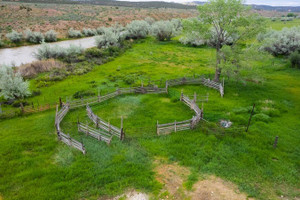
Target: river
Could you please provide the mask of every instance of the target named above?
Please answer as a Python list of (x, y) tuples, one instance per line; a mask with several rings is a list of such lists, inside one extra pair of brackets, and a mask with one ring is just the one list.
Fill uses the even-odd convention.
[[(34, 54), (41, 45), (39, 44), (40, 45), (25, 46), (13, 48), (8, 48), (0, 49), (0, 65), (7, 64), (5, 65), (16, 66), (21, 66), (19, 65), (30, 63), (37, 60), (34, 55)], [(84, 38), (71, 40), (49, 43), (51, 46), (56, 45), (60, 46), (61, 47), (68, 47), (72, 44), (73, 45), (79, 45), (84, 48), (84, 49), (89, 48), (96, 46), (94, 37), (86, 37), (88, 38)]]

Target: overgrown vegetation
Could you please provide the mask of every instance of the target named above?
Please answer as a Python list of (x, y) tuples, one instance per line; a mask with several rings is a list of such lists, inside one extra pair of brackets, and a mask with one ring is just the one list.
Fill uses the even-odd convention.
[(6, 36), (10, 41), (15, 43), (20, 42), (23, 38), (23, 37), (22, 33), (20, 33), (18, 32), (13, 30), (11, 33), (6, 34)]
[(52, 59), (50, 58), (58, 59), (58, 58), (67, 60), (68, 61), (77, 58), (75, 57), (83, 52), (83, 48), (80, 46), (71, 45), (67, 48), (63, 48), (57, 45), (53, 46), (48, 45), (50, 44), (44, 43), (42, 45), (37, 51), (35, 55), (39, 60)]
[(300, 26), (296, 26), (296, 27), (289, 28), (285, 28), (280, 31), (278, 31), (272, 30), (264, 34), (259, 34), (258, 39), (262, 44), (262, 49), (267, 51), (274, 55), (274, 56), (285, 55), (289, 55), (299, 49), (300, 49)]
[(82, 35), (80, 31), (79, 30), (75, 30), (72, 28), (70, 29), (69, 29), (68, 33), (68, 37), (73, 38), (78, 38), (82, 37)]
[(51, 30), (45, 33), (45, 42), (56, 42), (57, 40), (57, 33), (53, 30)]
[(169, 41), (172, 37), (176, 36), (177, 32), (172, 22), (168, 21), (156, 21), (152, 26), (152, 34), (160, 41)]
[(32, 32), (31, 30), (27, 29), (25, 32), (25, 40), (28, 42), (37, 44), (42, 42), (44, 39), (44, 35), (42, 33), (38, 32)]

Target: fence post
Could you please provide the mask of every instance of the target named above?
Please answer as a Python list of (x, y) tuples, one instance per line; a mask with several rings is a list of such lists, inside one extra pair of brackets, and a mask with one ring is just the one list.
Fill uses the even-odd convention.
[(177, 132), (177, 128), (176, 119), (174, 124), (175, 134)]
[(156, 127), (157, 131), (157, 135), (159, 135), (158, 120), (157, 119), (157, 123)]
[(124, 136), (123, 125), (123, 116), (121, 116), (121, 131), (120, 140), (124, 140), (125, 134)]
[(194, 102), (195, 104), (197, 99), (196, 92), (194, 92), (194, 93)]
[(278, 138), (280, 137), (276, 136), (275, 139), (273, 147), (276, 148), (277, 148)]
[(98, 97), (97, 95), (98, 99), (98, 102), (100, 102), (101, 93), (99, 87), (98, 89)]
[(72, 146), (72, 143), (71, 138), (68, 132), (68, 138), (69, 146)]
[(250, 125), (251, 119), (254, 112), (255, 104), (253, 104), (253, 108), (250, 116), (246, 130), (247, 133), (248, 131), (248, 129)]
[(180, 101), (183, 101), (183, 88), (181, 91)]
[(57, 121), (58, 109), (58, 105), (56, 105), (56, 110), (55, 121), (55, 125), (57, 125)]
[(143, 81), (141, 81), (141, 88), (145, 87), (144, 86)]
[(62, 101), (61, 97), (59, 97), (59, 101), (60, 109), (62, 106)]
[(166, 80), (166, 87), (165, 85), (166, 89), (166, 93), (168, 94), (168, 82)]
[(100, 127), (99, 126), (99, 118), (97, 116), (96, 121), (96, 128)]
[(86, 136), (88, 136), (88, 122), (86, 120)]
[(77, 120), (78, 132), (80, 129), (80, 125), (79, 118), (77, 118)]
[(24, 114), (24, 107), (22, 102), (21, 101), (20, 106), (22, 114)]
[(109, 120), (108, 123), (108, 132), (111, 133), (111, 126)]
[(200, 116), (202, 120), (203, 118), (203, 112), (204, 108), (203, 103), (202, 101), (201, 115), (202, 116)]

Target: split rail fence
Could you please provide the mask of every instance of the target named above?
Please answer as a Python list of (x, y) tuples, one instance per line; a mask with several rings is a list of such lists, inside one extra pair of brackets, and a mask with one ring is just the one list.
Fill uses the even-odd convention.
[(58, 111), (58, 105), (56, 108), (55, 126), (57, 133), (58, 139), (67, 145), (75, 148), (79, 150), (84, 154), (86, 153), (85, 147), (84, 147), (83, 143), (76, 140), (72, 138), (71, 138), (69, 134), (68, 135), (62, 132), (61, 127), (60, 129), (60, 124), (63, 119), (66, 115), (70, 109), (70, 108), (69, 104), (65, 104), (61, 109), (61, 110)]
[(78, 122), (78, 131), (81, 132), (85, 133), (85, 134), (95, 138), (96, 139), (100, 141), (103, 141), (107, 143), (108, 144), (110, 144), (112, 139), (112, 135), (110, 135), (105, 132), (94, 128), (89, 126), (86, 124), (85, 124)]
[(86, 107), (88, 117), (91, 119), (96, 126), (96, 127), (101, 129), (105, 131), (107, 134), (115, 136), (119, 138), (121, 139), (119, 140), (123, 140), (124, 136), (123, 125), (122, 118), (121, 121), (121, 128), (119, 128), (110, 124), (110, 123), (105, 121), (99, 117), (95, 114), (93, 112), (91, 108), (90, 108), (88, 104)]
[(209, 79), (207, 79), (203, 77), (192, 78), (190, 77), (185, 77), (183, 78), (168, 80), (166, 82), (166, 88), (170, 87), (168, 86), (173, 86), (189, 84), (202, 84), (208, 87), (215, 89), (219, 91), (222, 98), (224, 95), (224, 78), (223, 80), (223, 84), (219, 83)]
[[(118, 89), (114, 92), (101, 96), (98, 92), (98, 96), (67, 102), (63, 104), (60, 98), (60, 105), (62, 108), (58, 112), (58, 105), (56, 109), (55, 125), (57, 132), (58, 138), (63, 142), (68, 145), (73, 147), (81, 151), (85, 154), (86, 152), (85, 148), (82, 142), (79, 142), (62, 132), (60, 128), (60, 123), (63, 119), (70, 109), (81, 107), (86, 105), (87, 115), (93, 122), (96, 126), (96, 128), (91, 127), (78, 121), (78, 130), (85, 133), (90, 136), (95, 138), (100, 141), (104, 141), (109, 144), (110, 144), (113, 135), (123, 140), (125, 136), (123, 129), (123, 119), (121, 119), (121, 128), (111, 125), (110, 123), (103, 120), (101, 118), (94, 114), (89, 105), (99, 103), (123, 94), (131, 94), (164, 93), (168, 93), (168, 87), (172, 86), (188, 84), (202, 84), (206, 86), (210, 87), (219, 91), (223, 98), (224, 92), (224, 79), (223, 84), (215, 82), (209, 79), (202, 77), (196, 78), (183, 78), (170, 80), (166, 81), (166, 85), (165, 88), (158, 88), (157, 86), (151, 87), (143, 87), (143, 83), (141, 87), (124, 88)], [(192, 117), (192, 119), (172, 123), (162, 124), (157, 124), (157, 133), (158, 135), (185, 130), (192, 129), (198, 124), (203, 117), (203, 106), (201, 110), (196, 103), (197, 101), (195, 95), (193, 100), (186, 96), (181, 93), (180, 100), (190, 107), (194, 111), (196, 115)], [(208, 95), (205, 100), (208, 101)], [(96, 129), (99, 128), (100, 130)]]
[(201, 110), (197, 105), (195, 100), (191, 100), (186, 96), (181, 93), (181, 95), (180, 100), (186, 104), (188, 106), (194, 111), (196, 115), (192, 117), (192, 119), (176, 122), (178, 121), (176, 121), (172, 123), (160, 124), (159, 124), (157, 120), (157, 134), (160, 135), (171, 134), (169, 133), (180, 131), (191, 129), (194, 129), (203, 117), (203, 107)]

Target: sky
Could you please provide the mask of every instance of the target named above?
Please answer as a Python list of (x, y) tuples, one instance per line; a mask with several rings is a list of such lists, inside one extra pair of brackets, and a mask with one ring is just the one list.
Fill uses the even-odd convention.
[[(267, 5), (276, 6), (300, 6), (300, 0), (246, 0), (246, 3), (249, 4)], [(206, 0), (128, 0), (131, 1), (160, 1), (173, 2), (177, 2), (181, 3), (195, 1), (208, 1)]]

